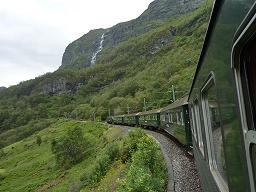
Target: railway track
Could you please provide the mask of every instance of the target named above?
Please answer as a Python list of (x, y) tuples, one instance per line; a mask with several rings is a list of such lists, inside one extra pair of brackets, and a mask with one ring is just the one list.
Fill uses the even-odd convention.
[[(193, 157), (187, 153), (187, 150), (165, 133), (148, 130), (145, 130), (145, 132), (155, 138), (155, 139), (160, 145), (165, 159), (167, 163), (168, 173), (168, 181), (167, 192), (201, 192), (202, 190), (200, 184), (200, 182), (196, 168)], [(129, 129), (134, 128), (132, 127), (120, 125), (110, 125), (116, 127), (123, 129), (128, 133)]]

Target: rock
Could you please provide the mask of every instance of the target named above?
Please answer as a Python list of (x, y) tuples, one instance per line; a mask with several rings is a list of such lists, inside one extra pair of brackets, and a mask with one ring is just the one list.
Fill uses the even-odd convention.
[(47, 83), (42, 86), (42, 94), (47, 95), (53, 95), (60, 94), (64, 92), (71, 92), (73, 93), (79, 89), (83, 84), (84, 83), (72, 83), (67, 80), (68, 79), (63, 78), (59, 78), (59, 79), (52, 80), (52, 81)]

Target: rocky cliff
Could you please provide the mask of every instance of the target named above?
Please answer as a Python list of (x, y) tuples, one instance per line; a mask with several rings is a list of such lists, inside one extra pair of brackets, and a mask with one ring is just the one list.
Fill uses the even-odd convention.
[(93, 30), (68, 45), (63, 55), (62, 62), (60, 69), (67, 68), (80, 68), (87, 67), (97, 62), (97, 58), (101, 57), (101, 54), (103, 54), (105, 49), (114, 47), (120, 43), (125, 41), (132, 37), (136, 37), (161, 25), (166, 20), (194, 10), (201, 4), (203, 0), (155, 0), (149, 5), (147, 10), (145, 11), (136, 19), (118, 24), (108, 29), (99, 29)]

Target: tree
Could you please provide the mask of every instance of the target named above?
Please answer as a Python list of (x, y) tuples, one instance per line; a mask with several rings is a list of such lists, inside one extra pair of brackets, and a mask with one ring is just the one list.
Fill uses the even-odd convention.
[(51, 148), (56, 160), (57, 165), (61, 167), (66, 169), (71, 167), (71, 166), (80, 162), (84, 159), (85, 155), (86, 143), (84, 138), (83, 135), (82, 129), (80, 127), (76, 127), (74, 128), (69, 130), (67, 134), (62, 138), (59, 141), (53, 140), (51, 144), (52, 146)]

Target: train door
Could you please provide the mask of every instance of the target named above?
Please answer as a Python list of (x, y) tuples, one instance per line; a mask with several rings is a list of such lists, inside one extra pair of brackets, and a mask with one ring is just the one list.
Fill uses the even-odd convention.
[(255, 29), (256, 25), (256, 20), (255, 9), (248, 14), (249, 18), (245, 19), (243, 24), (241, 25), (239, 35), (233, 47), (232, 58), (232, 66), (234, 70), (239, 106), (240, 113), (242, 125), (242, 129), (245, 145), (247, 164), (250, 181), (251, 191), (255, 192), (256, 180), (256, 33)]

